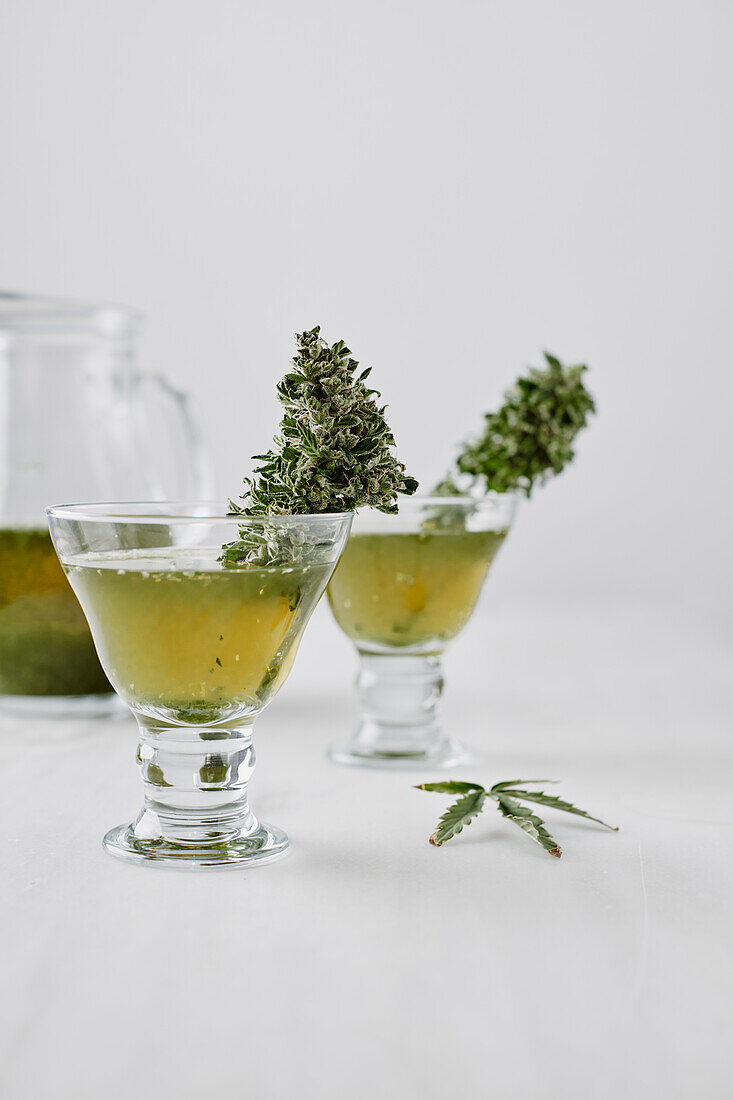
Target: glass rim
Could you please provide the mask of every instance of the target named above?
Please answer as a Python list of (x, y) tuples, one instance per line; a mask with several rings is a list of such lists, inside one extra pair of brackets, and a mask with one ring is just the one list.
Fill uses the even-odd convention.
[(151, 524), (170, 523), (227, 523), (238, 526), (246, 526), (264, 522), (284, 525), (299, 522), (326, 524), (353, 516), (353, 511), (318, 513), (305, 513), (269, 514), (253, 516), (232, 513), (222, 501), (133, 501), (129, 502), (96, 502), (50, 505), (44, 511), (50, 519), (82, 522)]

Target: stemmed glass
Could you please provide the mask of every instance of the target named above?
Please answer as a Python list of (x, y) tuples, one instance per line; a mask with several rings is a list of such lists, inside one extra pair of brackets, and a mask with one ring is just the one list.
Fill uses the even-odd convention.
[(242, 527), (261, 533), (264, 519), (227, 515), (226, 504), (156, 503), (57, 506), (48, 510), (50, 529), (58, 556), (87, 617), (102, 666), (116, 691), (130, 708), (139, 725), (138, 763), (144, 787), (144, 805), (136, 821), (110, 830), (103, 840), (107, 851), (130, 862), (163, 862), (187, 866), (227, 866), (269, 861), (283, 854), (289, 842), (282, 829), (259, 822), (248, 806), (247, 787), (256, 760), (252, 740), (252, 724), (286, 679), (304, 628), (331, 575), (349, 532), (352, 513), (266, 517), (269, 533), (294, 548), (292, 562), (270, 566), (223, 566), (219, 561), (222, 545), (236, 541)]
[(416, 497), (400, 499), (398, 515), (388, 515), (371, 510), (357, 514), (350, 538), (328, 588), (328, 599), (337, 623), (355, 645), (360, 659), (357, 680), (360, 710), (359, 728), (349, 742), (332, 745), (328, 754), (336, 763), (384, 767), (452, 766), (466, 759), (465, 749), (443, 731), (438, 707), (443, 687), (441, 659), (447, 643), (461, 631), (472, 614), (487, 572), (508, 532), (516, 507), (516, 495), (495, 493), (482, 496)]

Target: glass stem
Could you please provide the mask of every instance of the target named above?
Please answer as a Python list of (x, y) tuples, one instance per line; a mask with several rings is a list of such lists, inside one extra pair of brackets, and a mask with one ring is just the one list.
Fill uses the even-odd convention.
[(167, 845), (201, 848), (255, 835), (261, 827), (248, 805), (247, 788), (255, 763), (251, 723), (228, 727), (174, 726), (136, 714), (140, 733), (137, 757), (145, 792), (143, 808), (133, 828), (134, 836), (142, 842), (158, 841)]
[(444, 685), (440, 656), (377, 655), (361, 653), (357, 683), (360, 711), (360, 722), (353, 748), (367, 756), (402, 757), (430, 755), (442, 741), (443, 735), (439, 712), (439, 702)]

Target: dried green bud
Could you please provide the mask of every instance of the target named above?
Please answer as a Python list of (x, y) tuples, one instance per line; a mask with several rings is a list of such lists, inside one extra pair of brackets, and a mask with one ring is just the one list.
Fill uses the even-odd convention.
[(561, 471), (574, 458), (573, 443), (576, 435), (586, 424), (589, 413), (595, 412), (595, 403), (583, 383), (584, 365), (564, 367), (557, 358), (545, 353), (548, 366), (544, 369), (532, 369), (505, 394), (505, 403), (497, 412), (487, 414), (483, 434), (474, 442), (467, 445), (457, 460), (457, 471), (483, 480), (485, 489), (497, 492), (519, 489), (530, 495), (534, 485)]
[[(413, 494), (418, 485), (392, 453), (395, 441), (384, 415), (385, 409), (375, 403), (380, 393), (364, 385), (371, 367), (354, 376), (358, 365), (342, 340), (329, 347), (321, 338), (319, 326), (296, 336), (297, 348), (291, 370), (278, 385), (278, 398), (285, 412), (271, 451), (254, 457), (261, 461), (252, 478), (245, 479), (246, 491), (240, 504), (232, 504), (232, 511), (250, 516), (317, 514), (349, 511), (366, 505), (390, 513), (397, 512), (397, 494)], [(274, 564), (303, 557), (304, 546), (289, 545), (294, 537), (263, 521), (261, 529), (241, 528), (239, 541), (224, 548), (223, 562), (232, 565), (251, 562)]]

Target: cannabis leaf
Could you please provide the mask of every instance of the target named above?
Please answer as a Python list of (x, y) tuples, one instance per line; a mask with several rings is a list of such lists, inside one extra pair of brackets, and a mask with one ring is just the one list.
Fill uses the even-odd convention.
[(521, 791), (511, 787), (502, 789), (502, 795), (520, 797), (524, 800), (542, 804), (551, 808), (580, 816), (600, 824), (607, 828), (612, 828), (600, 819), (576, 807), (571, 803), (541, 791), (537, 792)]
[(482, 785), (469, 782), (449, 780), (423, 784), (419, 785), (416, 789), (426, 790), (426, 791), (442, 793), (460, 793), (475, 790), (483, 790)]
[[(320, 336), (320, 325), (296, 336), (297, 351), (290, 370), (276, 388), (285, 413), (270, 451), (253, 457), (261, 461), (252, 478), (246, 478), (242, 504), (231, 503), (232, 512), (252, 517), (336, 513), (368, 506), (390, 513), (397, 513), (397, 494), (414, 494), (418, 483), (405, 473), (405, 466), (392, 455), (395, 440), (385, 418), (385, 407), (377, 405), (378, 392), (365, 386), (371, 367), (355, 375), (358, 365), (343, 340), (329, 346)], [(264, 519), (261, 524), (241, 526), (239, 539), (225, 547), (221, 559), (225, 565), (258, 564), (280, 564), (289, 560), (306, 560), (308, 536), (293, 528), (286, 529)]]
[(430, 838), (430, 843), (436, 846), (440, 845), (462, 831), (463, 827), (469, 824), (473, 818), (479, 814), (483, 807), (486, 796), (484, 789), (479, 788), (473, 790), (459, 798), (441, 817), (437, 828)]
[(586, 365), (564, 366), (557, 358), (545, 352), (547, 366), (542, 369), (530, 369), (505, 395), (505, 402), (498, 411), (486, 414), (484, 429), (478, 438), (464, 446), (456, 461), (456, 466), (434, 490), (434, 495), (451, 495), (458, 492), (470, 492), (473, 487), (500, 493), (519, 489), (529, 496), (535, 485), (562, 471), (574, 458), (573, 443), (578, 432), (586, 425), (589, 414), (595, 412), (595, 404), (583, 381)]
[(546, 829), (541, 819), (528, 808), (523, 806), (517, 801), (504, 795), (498, 795), (497, 801), (500, 812), (535, 840), (550, 854), (559, 858), (562, 854), (561, 849)]
[(550, 780), (510, 780), (498, 782), (488, 789), (477, 783), (460, 781), (448, 781), (420, 784), (417, 789), (442, 793), (460, 793), (461, 797), (441, 816), (437, 828), (430, 838), (430, 843), (438, 847), (457, 834), (480, 813), (487, 799), (494, 800), (501, 815), (516, 825), (552, 855), (559, 858), (562, 854), (560, 847), (547, 830), (543, 821), (530, 807), (522, 805), (522, 802), (539, 803), (553, 809), (581, 816), (617, 832), (617, 827), (611, 826), (569, 802), (541, 791), (526, 790), (526, 784), (554, 782)]

